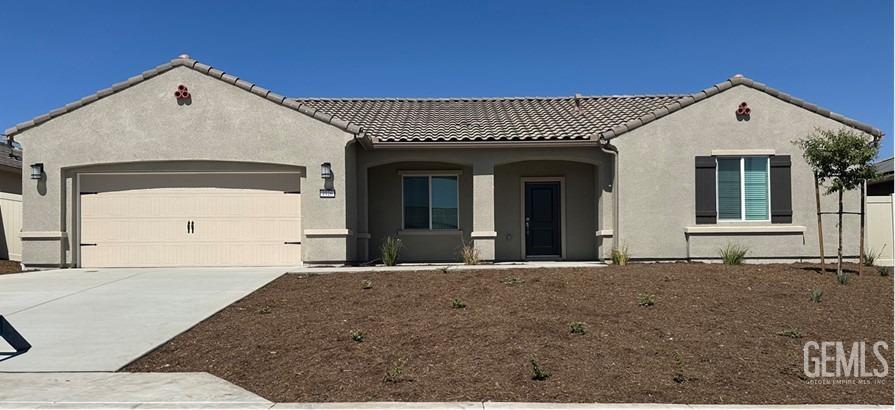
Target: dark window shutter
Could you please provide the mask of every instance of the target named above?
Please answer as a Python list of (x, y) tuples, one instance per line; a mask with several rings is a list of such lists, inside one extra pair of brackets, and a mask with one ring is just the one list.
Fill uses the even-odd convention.
[(770, 156), (770, 180), (771, 202), (771, 219), (772, 223), (792, 223), (791, 177), (791, 160), (789, 155)]
[(716, 162), (714, 157), (710, 156), (697, 156), (695, 159), (695, 202), (696, 224), (714, 224), (717, 220), (716, 197)]

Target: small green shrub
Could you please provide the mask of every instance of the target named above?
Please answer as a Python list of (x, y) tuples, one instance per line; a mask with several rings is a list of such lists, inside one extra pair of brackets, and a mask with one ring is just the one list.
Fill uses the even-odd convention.
[(889, 275), (889, 267), (881, 266), (877, 267), (880, 276), (885, 277)]
[(686, 381), (686, 377), (683, 371), (683, 362), (681, 354), (678, 352), (674, 352), (673, 355), (675, 370), (675, 374), (673, 378), (673, 381), (678, 384), (682, 384)]
[(724, 247), (719, 249), (720, 255), (722, 260), (725, 265), (741, 265), (745, 259), (745, 257), (749, 250), (748, 247), (734, 243), (727, 243)]
[(532, 373), (532, 379), (540, 381), (547, 380), (551, 375), (551, 373), (543, 369), (537, 358), (533, 356), (529, 356), (529, 361), (531, 365)]
[(823, 292), (821, 289), (815, 289), (811, 291), (810, 296), (811, 301), (815, 303), (820, 303), (822, 298)]
[(512, 286), (524, 283), (524, 280), (518, 277), (513, 276), (515, 277), (508, 277), (503, 279), (501, 283)]
[(880, 251), (876, 251), (872, 248), (865, 251), (864, 265), (869, 267), (874, 265), (875, 263), (880, 257), (885, 248), (886, 245), (884, 244)]
[(383, 241), (381, 247), (381, 257), (384, 264), (388, 266), (395, 266), (397, 263), (400, 251), (403, 246), (401, 239), (395, 236), (387, 236)]
[(783, 336), (791, 338), (801, 338), (802, 336), (800, 330), (795, 328), (788, 328), (790, 329), (785, 329), (779, 332), (777, 332), (777, 335)]
[(586, 333), (586, 323), (577, 321), (573, 322), (572, 321), (569, 325), (570, 333), (580, 335), (582, 335)]
[(452, 308), (458, 309), (462, 309), (466, 307), (466, 305), (461, 299), (457, 298), (454, 298), (451, 300)]
[(406, 364), (406, 359), (400, 359), (393, 362), (386, 370), (386, 374), (384, 378), (384, 382), (395, 383), (399, 383), (403, 381), (408, 380), (404, 367)]
[(362, 279), (361, 284), (362, 289), (366, 290), (374, 288), (373, 287), (373, 282), (370, 280), (363, 280)]
[(611, 254), (611, 260), (614, 265), (622, 266), (626, 266), (630, 259), (630, 253), (627, 245), (620, 248), (616, 248), (612, 249)]
[(637, 296), (638, 305), (642, 307), (649, 307), (654, 306), (655, 302), (655, 295), (646, 293), (639, 293)]
[(268, 314), (272, 313), (272, 308), (269, 306), (264, 306), (260, 308), (259, 308), (257, 312), (259, 314)]
[(350, 333), (351, 339), (356, 342), (361, 343), (359, 342), (363, 342), (364, 338), (364, 334), (362, 331), (358, 330), (351, 330)]
[(464, 240), (458, 251), (459, 257), (462, 262), (466, 265), (478, 265), (480, 261), (480, 255), (478, 249), (475, 248), (474, 243), (468, 241), (468, 243)]
[(837, 274), (836, 278), (838, 283), (842, 285), (847, 285), (851, 279), (849, 274), (845, 272), (840, 273), (842, 274)]

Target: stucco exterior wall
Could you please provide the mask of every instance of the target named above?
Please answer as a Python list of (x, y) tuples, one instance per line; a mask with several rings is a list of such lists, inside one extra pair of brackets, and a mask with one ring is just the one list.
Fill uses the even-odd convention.
[[(371, 168), (368, 173), (369, 187), (369, 214), (373, 216), (370, 220), (369, 228), (372, 259), (381, 257), (380, 246), (386, 236), (396, 235), (401, 239), (404, 246), (400, 254), (400, 262), (453, 262), (458, 260), (458, 250), (464, 240), (468, 241), (472, 230), (473, 209), (472, 204), (472, 167), (438, 162), (401, 162), (383, 165)], [(402, 178), (399, 171), (440, 171), (460, 171), (458, 180), (459, 186), (459, 230), (442, 230), (424, 231), (404, 230), (402, 226)]]
[(21, 194), (22, 192), (22, 175), (21, 171), (6, 167), (0, 167), (0, 193)]
[(525, 236), (522, 230), (523, 199), (522, 192), (522, 178), (527, 177), (562, 177), (563, 212), (565, 213), (565, 223), (562, 227), (565, 256), (565, 260), (597, 260), (597, 243), (596, 239), (598, 208), (597, 196), (599, 189), (597, 185), (597, 167), (585, 163), (562, 161), (525, 161), (498, 166), (495, 173), (495, 209), (500, 209), (495, 214), (495, 227), (498, 234), (496, 241), (496, 260), (507, 261), (523, 260), (522, 246)]
[[(683, 229), (695, 225), (695, 190), (694, 157), (712, 155), (712, 150), (772, 150), (778, 155), (791, 155), (793, 221), (791, 225), (805, 227), (805, 233), (724, 234), (690, 235), (689, 257), (698, 259), (718, 257), (718, 248), (729, 242), (738, 242), (751, 247), (748, 257), (795, 259), (818, 256), (815, 201), (813, 175), (801, 155), (801, 151), (791, 141), (805, 136), (818, 127), (838, 129), (842, 124), (748, 87), (740, 85), (636, 129), (613, 140), (620, 152), (620, 241), (628, 245), (634, 257), (666, 259), (687, 258), (689, 245)], [(852, 255), (858, 254), (859, 222), (857, 216), (845, 216), (844, 231), (845, 254)], [(836, 254), (836, 216), (824, 216), (825, 249), (827, 255)], [(736, 119), (735, 111), (740, 102), (747, 102), (752, 111), (749, 121)], [(859, 211), (859, 194), (856, 190), (846, 196), (845, 210)], [(836, 196), (822, 196), (822, 206), (827, 212), (836, 210)], [(773, 225), (769, 223), (718, 223), (716, 226)]]
[[(37, 266), (57, 266), (65, 263), (71, 247), (79, 245), (71, 232), (73, 221), (73, 192), (77, 192), (75, 176), (80, 168), (93, 165), (156, 161), (211, 161), (271, 164), (306, 168), (307, 172), (302, 184), (302, 217), (304, 230), (333, 230), (333, 235), (302, 238), (303, 261), (343, 261), (350, 257), (346, 187), (346, 146), (354, 141), (351, 134), (233, 86), (186, 68), (179, 67), (16, 135), (24, 147), (23, 164), (43, 163), (46, 175), (39, 183), (23, 176), (24, 226), (23, 263)], [(332, 182), (338, 196), (333, 199), (320, 199), (316, 192), (324, 186), (319, 171), (321, 162), (331, 162), (335, 176)], [(191, 105), (179, 105), (172, 94), (179, 83), (187, 85), (192, 95)], [(142, 168), (163, 171), (166, 166), (146, 164)]]
[[(369, 260), (378, 257), (378, 248), (385, 235), (398, 232), (401, 222), (401, 187), (398, 169), (430, 169), (461, 169), (460, 213), (463, 238), (474, 241), (483, 260), (519, 260), (521, 256), (519, 217), (508, 216), (508, 205), (519, 206), (521, 176), (568, 175), (567, 202), (574, 205), (568, 215), (567, 258), (596, 260), (595, 230), (611, 228), (611, 172), (598, 172), (599, 169), (611, 170), (611, 158), (594, 145), (527, 147), (503, 146), (498, 148), (380, 149), (357, 152), (358, 210), (358, 255), (369, 249)], [(418, 235), (405, 239), (404, 260), (456, 260), (456, 250), (462, 241), (460, 235)]]

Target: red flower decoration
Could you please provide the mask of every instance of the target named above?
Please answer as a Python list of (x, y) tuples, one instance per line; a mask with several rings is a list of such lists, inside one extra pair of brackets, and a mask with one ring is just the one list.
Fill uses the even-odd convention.
[(191, 98), (191, 96), (187, 87), (186, 86), (181, 84), (177, 86), (177, 89), (174, 94), (176, 99), (179, 100), (186, 100)]

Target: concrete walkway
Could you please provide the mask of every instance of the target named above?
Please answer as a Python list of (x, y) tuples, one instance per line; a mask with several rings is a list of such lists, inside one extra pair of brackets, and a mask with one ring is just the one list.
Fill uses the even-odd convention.
[(246, 390), (207, 373), (0, 373), (0, 408), (194, 408), (217, 408), (266, 409), (272, 407), (272, 403)]
[[(288, 269), (282, 268), (147, 268), (143, 269), (79, 269), (40, 271), (0, 276), (0, 311), (33, 347), (24, 354), (14, 356), (0, 355), (0, 372), (115, 371), (277, 277)], [(0, 338), (0, 354), (13, 351)]]

